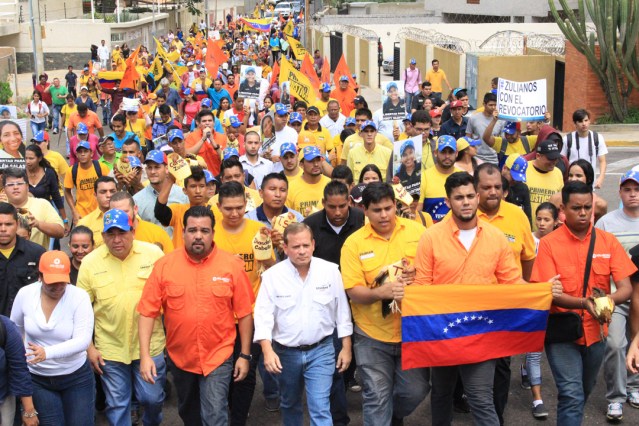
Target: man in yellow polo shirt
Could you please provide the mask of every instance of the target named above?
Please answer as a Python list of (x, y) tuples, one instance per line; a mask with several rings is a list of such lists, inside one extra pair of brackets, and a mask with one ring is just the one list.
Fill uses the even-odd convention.
[(439, 68), (439, 62), (437, 59), (433, 59), (431, 63), (433, 68), (426, 73), (425, 80), (431, 83), (432, 91), (432, 95), (438, 99), (442, 99), (443, 87), (443, 83), (445, 82), (450, 92), (452, 88), (447, 78), (445, 72)]
[(127, 192), (121, 191), (116, 193), (112, 196), (109, 204), (111, 209), (118, 209), (124, 211), (128, 215), (134, 229), (135, 240), (151, 243), (159, 247), (166, 254), (172, 252), (174, 248), (171, 238), (163, 228), (153, 223), (141, 219), (138, 215), (138, 208), (132, 196)]
[[(320, 122), (321, 116), (319, 109), (315, 106), (311, 106), (307, 109), (306, 114), (307, 121), (303, 126), (303, 131), (309, 132), (314, 136), (316, 145), (318, 146), (323, 154), (334, 150), (331, 136), (329, 131), (321, 126)], [(298, 145), (298, 148), (303, 148)]]
[(166, 366), (163, 353), (165, 340), (161, 317), (157, 318), (152, 336), (150, 353), (157, 368), (157, 376), (153, 385), (145, 382), (140, 375), (138, 325), (139, 315), (136, 310), (143, 288), (155, 262), (163, 255), (162, 250), (152, 244), (134, 240), (134, 230), (126, 213), (120, 210), (114, 209), (104, 213), (103, 220), (104, 226), (102, 235), (105, 244), (97, 248), (83, 259), (78, 275), (77, 286), (87, 291), (93, 305), (95, 321), (94, 339), (88, 350), (88, 358), (94, 371), (101, 375), (101, 380), (106, 396), (106, 416), (110, 425), (130, 424), (132, 393), (134, 389), (137, 401), (144, 408), (143, 425), (160, 425), (162, 421), (163, 389), (166, 378)]
[(331, 87), (330, 89), (330, 84), (326, 83), (322, 83), (319, 88), (320, 92), (320, 98), (317, 98), (312, 105), (318, 109), (320, 117), (324, 117), (328, 112), (328, 103), (331, 101), (338, 101), (330, 97)]
[[(355, 134), (349, 136), (344, 140), (340, 156), (340, 164), (347, 165), (348, 155), (350, 150), (363, 143), (363, 137), (360, 130), (363, 123), (372, 120), (372, 112), (366, 108), (361, 108), (355, 111)], [(388, 148), (393, 150), (393, 143), (385, 136), (382, 133), (378, 132), (375, 138), (375, 142)], [(349, 124), (345, 122), (345, 128), (347, 128)]]
[(301, 213), (305, 218), (314, 212), (321, 210), (321, 201), (323, 197), (324, 188), (331, 180), (322, 174), (322, 164), (324, 160), (319, 149), (315, 146), (305, 146), (302, 151), (302, 156), (301, 165), (303, 170), (302, 175), (290, 182), (289, 189), (286, 202), (286, 206)]
[[(363, 387), (363, 424), (377, 424), (382, 425), (401, 424), (402, 419), (411, 414), (429, 392), (429, 369), (402, 370), (401, 365), (401, 314), (390, 312), (388, 306), (393, 299), (400, 301), (404, 293), (404, 286), (411, 284), (415, 276), (414, 261), (418, 242), (425, 229), (415, 221), (397, 217), (394, 191), (388, 183), (372, 182), (364, 189), (362, 199), (368, 223), (348, 237), (342, 249), (340, 262), (344, 285), (350, 299), (355, 326), (353, 336), (353, 345)], [(382, 268), (403, 260), (405, 259), (410, 263), (398, 279), (378, 286), (375, 279)]]
[(393, 151), (385, 146), (378, 145), (375, 140), (377, 133), (377, 125), (372, 121), (368, 120), (361, 124), (361, 133), (364, 143), (352, 149), (348, 155), (347, 166), (352, 170), (355, 180), (359, 179), (362, 169), (369, 164), (373, 164), (377, 166), (381, 172), (383, 181), (386, 181), (386, 174)]
[(95, 210), (90, 213), (79, 220), (77, 226), (82, 225), (92, 229), (95, 249), (103, 244), (102, 231), (103, 233), (103, 214), (110, 209), (110, 199), (117, 191), (117, 185), (115, 179), (109, 176), (101, 176), (94, 182), (94, 191), (98, 206)]

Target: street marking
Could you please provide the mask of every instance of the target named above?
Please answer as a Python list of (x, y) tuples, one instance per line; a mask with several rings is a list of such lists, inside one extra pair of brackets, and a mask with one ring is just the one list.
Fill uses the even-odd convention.
[(639, 156), (633, 157), (621, 160), (608, 164), (607, 170), (606, 174), (612, 174), (607, 171), (625, 170), (626, 171), (639, 164)]

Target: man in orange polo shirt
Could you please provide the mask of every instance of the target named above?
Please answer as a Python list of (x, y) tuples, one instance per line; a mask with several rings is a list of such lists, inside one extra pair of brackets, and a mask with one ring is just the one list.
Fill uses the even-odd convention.
[(77, 106), (77, 111), (71, 114), (69, 118), (69, 125), (67, 129), (67, 135), (69, 139), (73, 137), (76, 132), (77, 127), (79, 123), (84, 123), (87, 127), (89, 131), (89, 134), (95, 134), (96, 129), (100, 137), (104, 137), (104, 133), (102, 124), (96, 113), (88, 109), (84, 103)]
[[(520, 267), (517, 263), (507, 239), (502, 231), (496, 227), (478, 219), (477, 214), (479, 199), (472, 176), (466, 172), (454, 172), (445, 181), (446, 203), (452, 211), (450, 220), (444, 221), (439, 225), (428, 228), (422, 236), (418, 245), (415, 260), (416, 275), (414, 284), (432, 285), (470, 283), (483, 284), (508, 284), (523, 283)], [(493, 399), (493, 388), (496, 360), (489, 360), (478, 363), (455, 366), (452, 358), (453, 366), (431, 368), (431, 391), (432, 425), (452, 424), (453, 398), (458, 372), (461, 376), (465, 387), (468, 391), (467, 396), (474, 423), (481, 425), (498, 425), (499, 421)], [(553, 278), (553, 290), (559, 293), (560, 284)]]
[[(543, 281), (544, 276), (557, 274), (561, 276), (564, 294), (553, 301), (551, 312), (576, 312), (582, 319), (583, 337), (578, 340), (546, 344), (545, 349), (558, 392), (557, 425), (582, 425), (585, 404), (594, 386), (603, 360), (606, 343), (607, 326), (601, 326), (594, 311), (593, 290), (597, 288), (607, 295), (616, 305), (628, 301), (632, 292), (630, 277), (637, 269), (615, 236), (600, 229), (596, 229), (594, 248), (586, 292), (583, 298), (584, 280), (590, 243), (595, 229), (591, 224), (593, 201), (592, 187), (582, 182), (572, 181), (563, 186), (561, 210), (565, 215), (564, 225), (541, 240), (531, 277), (532, 282)], [(617, 290), (611, 294), (611, 277)]]
[(349, 81), (348, 77), (344, 75), (340, 77), (339, 87), (337, 87), (331, 92), (330, 97), (338, 101), (342, 112), (345, 116), (349, 116), (354, 107), (354, 99), (357, 95), (353, 89), (349, 87)]
[[(254, 299), (252, 288), (244, 269), (244, 262), (235, 256), (220, 249), (213, 243), (215, 219), (210, 210), (202, 205), (188, 209), (184, 216), (184, 246), (165, 256), (158, 261), (147, 281), (137, 308), (140, 315), (139, 325), (140, 347), (140, 372), (143, 379), (149, 383), (154, 383), (156, 376), (156, 367), (149, 353), (151, 337), (155, 319), (163, 314), (167, 337), (166, 346), (169, 356), (173, 362), (171, 368), (178, 397), (178, 412), (185, 425), (201, 425), (206, 418), (206, 424), (229, 424), (228, 391), (232, 378), (237, 383), (245, 378), (249, 370), (250, 352), (253, 329), (252, 306)], [(235, 318), (237, 318), (241, 345), (240, 355), (233, 367), (232, 358), (236, 334)]]
[(207, 169), (215, 176), (220, 174), (221, 154), (222, 150), (226, 147), (227, 140), (225, 134), (217, 133), (214, 129), (215, 119), (211, 110), (201, 110), (197, 115), (195, 119), (198, 127), (186, 137), (185, 144), (187, 153), (201, 156), (205, 161), (207, 165)]

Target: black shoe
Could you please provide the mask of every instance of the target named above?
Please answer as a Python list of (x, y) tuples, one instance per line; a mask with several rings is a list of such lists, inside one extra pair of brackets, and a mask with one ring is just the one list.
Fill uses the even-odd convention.
[(136, 426), (139, 425), (139, 416), (140, 418), (139, 411), (137, 410), (132, 410), (131, 413), (131, 422), (132, 426)]
[(403, 426), (404, 424), (403, 418), (397, 418), (393, 417), (392, 419), (391, 426)]
[(353, 380), (348, 381), (347, 385), (347, 389), (353, 392), (357, 393), (362, 391), (362, 387), (361, 386), (355, 378), (351, 379)]
[(470, 413), (471, 409), (467, 401), (467, 398), (464, 394), (461, 399), (454, 400), (453, 407), (454, 411), (458, 413)]

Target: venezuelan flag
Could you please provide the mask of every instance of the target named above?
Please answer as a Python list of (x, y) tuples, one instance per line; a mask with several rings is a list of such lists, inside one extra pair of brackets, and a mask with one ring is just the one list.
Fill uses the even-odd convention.
[(404, 369), (424, 367), (450, 366), (474, 363), (496, 358), (543, 350), (548, 314), (552, 299), (550, 283), (535, 284), (449, 285), (412, 286), (406, 287), (405, 296), (401, 304), (402, 316), (402, 365)]
[(271, 23), (271, 19), (267, 18), (263, 19), (251, 19), (241, 18), (240, 21), (251, 30), (255, 31), (266, 32), (270, 32)]
[(113, 89), (115, 86), (115, 80), (122, 80), (124, 75), (124, 71), (100, 71), (97, 76), (101, 86), (106, 89)]

